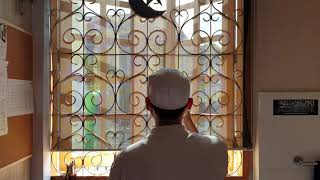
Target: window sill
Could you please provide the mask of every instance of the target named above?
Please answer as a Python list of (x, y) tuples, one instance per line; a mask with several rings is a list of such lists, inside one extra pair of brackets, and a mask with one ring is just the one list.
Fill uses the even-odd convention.
[[(108, 177), (104, 176), (101, 177), (97, 176), (80, 176), (76, 177), (76, 180), (108, 180)], [(51, 180), (64, 180), (64, 177), (62, 176), (53, 176), (52, 175)]]
[[(108, 180), (108, 177), (104, 176), (103, 177), (93, 176), (80, 176), (76, 177), (76, 180)], [(247, 178), (243, 177), (226, 177), (225, 180), (247, 180)], [(64, 177), (62, 176), (55, 176), (51, 177), (51, 180), (64, 180)]]

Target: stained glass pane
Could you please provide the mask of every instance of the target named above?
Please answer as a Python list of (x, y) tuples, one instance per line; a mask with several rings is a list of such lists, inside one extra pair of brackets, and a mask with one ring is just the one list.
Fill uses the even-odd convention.
[[(243, 115), (243, 19), (242, 0), (230, 0), (226, 1), (218, 0), (161, 0), (162, 5), (155, 0), (150, 3), (145, 10), (160, 14), (154, 18), (144, 18), (142, 13), (131, 7), (128, 0), (51, 0), (51, 63), (52, 74), (51, 78), (52, 126), (52, 151), (81, 151), (90, 153), (97, 151), (118, 151), (146, 136), (154, 126), (154, 121), (145, 106), (146, 88), (147, 77), (157, 70), (165, 67), (176, 68), (184, 72), (191, 82), (191, 95), (195, 101), (191, 110), (192, 118), (200, 132), (207, 135), (218, 136), (224, 139), (230, 149), (242, 149)], [(141, 0), (140, 3), (147, 3)]]

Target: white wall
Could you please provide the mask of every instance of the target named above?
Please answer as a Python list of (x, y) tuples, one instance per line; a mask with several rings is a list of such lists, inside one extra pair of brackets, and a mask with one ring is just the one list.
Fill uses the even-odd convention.
[(0, 169), (0, 180), (33, 180), (29, 177), (31, 177), (30, 171), (31, 167), (31, 156), (28, 156), (24, 158), (11, 164), (10, 165)]
[(319, 54), (320, 50), (320, 11), (319, 13), (320, 4), (319, 0), (257, 0), (257, 6), (256, 12), (255, 49), (256, 55), (254, 60), (255, 78), (255, 87), (257, 91), (268, 90), (311, 90), (316, 89), (320, 90), (320, 83), (319, 79), (320, 71), (320, 58)]
[(256, 165), (259, 172), (259, 180), (313, 180), (313, 167), (309, 167), (299, 166), (292, 162), (295, 156), (302, 156), (307, 161), (312, 161), (316, 159), (320, 160), (320, 146), (319, 141), (320, 133), (319, 129), (320, 125), (320, 115), (304, 116), (273, 116), (273, 99), (320, 99), (320, 92), (300, 92), (298, 93), (286, 92), (275, 93), (265, 92), (259, 94), (258, 117), (259, 122), (258, 126), (259, 130), (257, 134), (259, 151), (255, 153), (259, 158), (259, 163)]
[[(255, 103), (254, 110), (254, 116), (256, 131), (255, 143), (256, 143), (254, 159), (255, 163), (255, 180), (274, 179), (275, 175), (282, 171), (277, 166), (281, 161), (282, 154), (277, 152), (277, 147), (262, 147), (265, 149), (259, 149), (259, 146), (264, 140), (271, 141), (269, 137), (265, 138), (257, 136), (261, 131), (268, 132), (271, 138), (274, 130), (274, 126), (258, 126), (262, 124), (258, 108), (258, 92), (267, 91), (316, 91), (320, 92), (320, 34), (320, 14), (319, 10), (320, 4), (320, 0), (309, 0), (305, 1), (299, 0), (256, 0), (255, 18), (254, 51), (254, 99)], [(280, 148), (285, 148), (286, 143), (291, 142), (294, 137), (285, 135), (295, 131), (303, 139), (311, 139), (310, 131), (314, 128), (312, 123), (305, 121), (301, 123), (301, 128), (296, 129), (297, 123), (283, 123), (277, 124), (283, 132), (282, 138), (276, 138), (272, 139), (276, 144), (284, 144)], [(279, 159), (279, 161), (271, 162), (271, 166), (274, 165), (275, 169), (268, 169), (268, 172), (259, 172), (259, 165), (263, 166), (264, 162), (258, 159), (264, 155), (258, 152), (266, 152), (266, 156), (271, 154), (273, 159)], [(289, 179), (279, 175), (277, 179), (282, 180)], [(288, 146), (286, 151), (294, 151), (294, 148)], [(302, 146), (302, 142), (297, 141), (297, 146)], [(290, 172), (287, 177), (293, 176)]]
[(23, 7), (24, 5), (23, 11), (24, 9), (24, 14), (22, 15), (19, 14), (17, 2), (19, 1), (17, 0), (0, 0), (0, 19), (1, 19), (5, 20), (25, 30), (26, 31), (31, 32), (32, 28), (32, 23), (31, 17), (32, 7), (31, 0), (24, 0)]

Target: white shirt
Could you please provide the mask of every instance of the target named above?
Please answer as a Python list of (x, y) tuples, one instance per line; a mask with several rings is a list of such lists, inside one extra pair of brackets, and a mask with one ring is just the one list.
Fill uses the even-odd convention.
[(169, 126), (163, 126), (154, 128), (148, 137), (124, 149), (117, 157), (111, 169), (110, 176), (110, 180), (223, 180), (227, 173), (227, 150), (226, 146), (219, 138), (212, 136), (205, 136), (194, 133), (190, 133), (185, 130), (184, 126), (180, 125), (171, 125)]

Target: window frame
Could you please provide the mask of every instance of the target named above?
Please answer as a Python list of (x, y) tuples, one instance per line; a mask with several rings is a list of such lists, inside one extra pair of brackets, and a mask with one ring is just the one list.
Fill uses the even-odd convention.
[[(200, 38), (199, 41), (209, 41), (204, 38)], [(227, 177), (227, 179), (231, 178), (229, 179), (238, 178), (242, 178), (240, 177)], [(127, 6), (129, 4), (124, 2), (122, 3), (126, 5), (123, 6)], [(124, 117), (129, 118), (127, 117), (131, 115), (123, 115)], [(188, 6), (188, 4), (185, 4), (187, 5), (182, 5), (184, 6)], [(114, 116), (115, 115), (110, 115), (110, 117)], [(248, 153), (244, 153), (244, 157), (245, 155), (246, 154)], [(189, 3), (189, 4), (193, 4), (194, 3)], [(128, 43), (126, 42), (125, 42), (123, 43)], [(118, 113), (117, 116), (119, 116)]]

